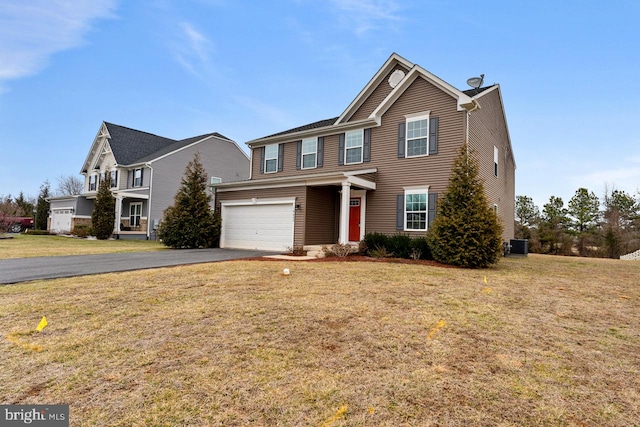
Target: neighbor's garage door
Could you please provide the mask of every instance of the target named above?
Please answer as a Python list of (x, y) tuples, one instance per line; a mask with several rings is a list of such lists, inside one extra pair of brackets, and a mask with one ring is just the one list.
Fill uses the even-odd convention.
[(220, 246), (224, 248), (256, 249), (263, 250), (283, 251), (293, 247), (294, 219), (294, 202), (266, 204), (236, 205), (226, 205), (222, 202), (222, 226)]
[(51, 214), (51, 232), (60, 234), (65, 233), (69, 233), (71, 230), (71, 225), (72, 213), (71, 209), (52, 209)]

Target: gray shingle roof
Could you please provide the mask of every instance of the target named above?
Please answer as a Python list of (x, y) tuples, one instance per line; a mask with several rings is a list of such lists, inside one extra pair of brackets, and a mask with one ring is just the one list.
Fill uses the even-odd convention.
[(106, 122), (105, 123), (110, 136), (109, 143), (113, 154), (117, 163), (123, 165), (134, 164), (149, 161), (188, 145), (192, 143), (210, 136), (214, 136), (228, 140), (230, 140), (217, 132), (202, 135), (181, 140), (176, 140), (159, 136), (145, 132)]
[(301, 131), (319, 128), (329, 126), (335, 123), (338, 117), (322, 120), (305, 125), (284, 131), (269, 135), (263, 138), (267, 138)]
[(466, 95), (472, 97), (473, 97), (483, 92), (488, 89), (489, 89), (496, 85), (492, 85), (488, 86), (482, 87), (476, 89), (472, 89), (461, 91)]

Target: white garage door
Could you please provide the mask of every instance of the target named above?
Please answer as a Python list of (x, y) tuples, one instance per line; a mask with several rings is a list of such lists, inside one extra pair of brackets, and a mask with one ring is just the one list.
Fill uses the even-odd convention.
[(294, 202), (266, 204), (238, 205), (226, 205), (222, 202), (222, 226), (220, 246), (226, 248), (254, 249), (263, 250), (284, 251), (293, 246), (294, 220)]
[(51, 232), (60, 234), (65, 233), (69, 233), (71, 230), (72, 209), (52, 209), (51, 214)]

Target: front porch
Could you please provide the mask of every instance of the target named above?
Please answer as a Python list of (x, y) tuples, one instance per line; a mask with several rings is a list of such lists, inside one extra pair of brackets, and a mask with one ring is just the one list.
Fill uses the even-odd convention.
[(146, 213), (148, 212), (148, 195), (122, 192), (115, 194), (116, 202), (116, 217), (113, 234), (117, 239), (146, 240), (150, 239), (149, 225)]

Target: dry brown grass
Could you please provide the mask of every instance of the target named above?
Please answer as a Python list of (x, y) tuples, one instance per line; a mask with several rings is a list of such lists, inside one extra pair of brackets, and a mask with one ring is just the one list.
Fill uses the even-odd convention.
[(21, 234), (9, 239), (0, 239), (0, 259), (48, 256), (79, 255), (99, 254), (121, 252), (153, 251), (167, 248), (157, 241), (135, 240), (90, 240), (59, 236), (35, 235), (27, 235)]
[[(238, 261), (21, 284), (0, 287), (0, 354), (0, 403), (71, 403), (71, 424), (85, 426), (201, 425), (366, 426), (431, 425), (454, 426), (619, 426), (640, 425), (640, 262), (535, 256), (504, 259), (495, 269), (465, 270), (393, 263)], [(42, 333), (32, 333), (43, 314), (50, 324)], [(282, 276), (283, 267), (291, 268), (291, 276)]]

